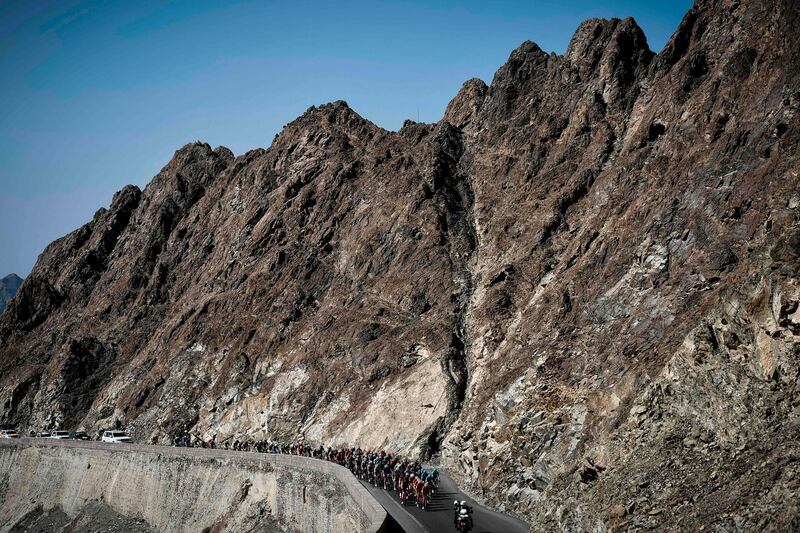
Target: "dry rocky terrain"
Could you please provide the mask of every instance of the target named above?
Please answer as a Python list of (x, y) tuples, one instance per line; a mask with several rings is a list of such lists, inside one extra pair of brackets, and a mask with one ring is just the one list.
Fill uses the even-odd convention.
[(800, 52), (800, 3), (795, 0), (697, 0), (662, 52), (653, 53), (634, 19), (588, 20), (579, 27), (564, 55), (551, 54), (528, 41), (514, 51), (489, 84), (469, 79), (436, 125), (408, 122), (397, 132), (385, 131), (340, 102), (314, 107), (283, 129), (270, 146), (235, 157), (228, 149), (197, 143), (184, 146), (144, 190), (127, 186), (85, 226), (49, 245), (0, 319), (0, 424), (25, 428), (126, 426), (141, 440), (166, 443), (185, 429), (205, 438), (295, 439), (375, 447), (435, 457), (479, 497), (528, 520), (536, 531), (678, 530), (735, 531), (800, 529)]
[(87, 533), (152, 533), (156, 531), (142, 520), (130, 518), (121, 515), (106, 505), (96, 502), (90, 502), (83, 510), (74, 517), (70, 517), (59, 506), (45, 512), (40, 506), (17, 523), (10, 526), (9, 533), (51, 533), (55, 532), (64, 533), (82, 532)]

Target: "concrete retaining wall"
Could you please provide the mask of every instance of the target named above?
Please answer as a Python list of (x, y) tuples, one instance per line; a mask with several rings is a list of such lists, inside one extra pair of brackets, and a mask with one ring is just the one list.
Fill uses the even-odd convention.
[(272, 522), (279, 530), (310, 532), (383, 532), (387, 526), (386, 512), (346, 468), (326, 461), (302, 457), (216, 450), (32, 439), (0, 442), (0, 531), (6, 531), (27, 513), (39, 506), (46, 510), (59, 506), (69, 515), (75, 515), (87, 502), (99, 500), (125, 516), (143, 519), (160, 531), (183, 532), (248, 530), (262, 522)]

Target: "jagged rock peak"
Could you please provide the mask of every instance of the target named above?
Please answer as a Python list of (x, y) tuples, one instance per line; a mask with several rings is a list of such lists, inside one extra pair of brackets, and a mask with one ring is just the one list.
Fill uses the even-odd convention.
[(199, 141), (186, 144), (176, 151), (171, 159), (145, 189), (144, 195), (152, 195), (158, 190), (173, 191), (182, 197), (187, 195), (192, 198), (191, 203), (202, 194), (202, 190), (215, 180), (228, 166), (233, 160), (233, 154), (226, 148), (215, 150), (207, 143)]
[(464, 83), (456, 96), (448, 105), (444, 115), (443, 120), (459, 128), (465, 128), (472, 122), (480, 110), (482, 106), (488, 87), (484, 81), (478, 78), (471, 78)]
[(349, 107), (346, 101), (342, 100), (332, 102), (316, 106), (312, 106), (300, 117), (294, 122), (306, 121), (310, 120), (315, 121), (323, 121), (330, 124), (346, 125), (356, 122), (369, 122)]
[[(495, 75), (495, 80), (504, 77), (516, 77), (521, 73), (526, 73), (530, 70), (524, 67), (527, 65), (545, 64), (550, 55), (545, 52), (535, 43), (527, 39), (511, 53), (506, 63), (499, 69)], [(494, 85), (494, 79), (492, 85)]]
[(435, 127), (435, 125), (426, 123), (418, 122), (408, 119), (406, 119), (401, 127), (397, 132), (398, 135), (414, 143), (417, 143), (426, 137)]
[(114, 194), (111, 204), (111, 210), (130, 209), (134, 208), (140, 199), (142, 191), (137, 186), (129, 184), (125, 186)]
[(228, 148), (224, 146), (220, 145), (213, 150), (215, 154), (225, 161), (232, 161), (235, 157), (234, 153)]
[(198, 141), (191, 142), (186, 144), (177, 150), (173, 156), (173, 159), (195, 155), (200, 155), (209, 156), (214, 153), (214, 151), (209, 144), (198, 140)]
[(351, 109), (345, 101), (340, 100), (318, 106), (311, 106), (299, 117), (285, 126), (281, 132), (276, 136), (270, 149), (272, 151), (293, 147), (299, 142), (322, 146), (327, 144), (332, 136), (347, 144), (353, 143), (358, 144), (368, 143), (374, 136), (384, 130)]
[(538, 56), (536, 55), (544, 56), (548, 55), (538, 44), (530, 40), (526, 40), (510, 53), (509, 60), (510, 61), (523, 59), (531, 55)]
[(481, 115), (489, 114), (493, 115), (502, 114), (516, 107), (518, 97), (534, 85), (538, 86), (540, 81), (545, 77), (551, 57), (532, 41), (525, 41), (511, 53), (506, 63), (496, 71), (481, 108)]
[(212, 162), (224, 168), (233, 158), (233, 153), (227, 148), (221, 145), (214, 150), (207, 142), (198, 141), (194, 141), (183, 146), (175, 152), (172, 159), (165, 167), (165, 169), (183, 167), (201, 162)]
[(604, 54), (606, 49), (610, 47), (618, 53), (631, 57), (652, 55), (643, 31), (632, 17), (622, 19), (615, 18), (609, 19), (596, 18), (587, 20), (580, 24), (567, 47), (565, 58), (574, 63), (579, 63), (598, 58)]
[(705, 56), (709, 64), (732, 49), (742, 53), (744, 48), (764, 50), (797, 57), (800, 22), (800, 3), (795, 0), (696, 0), (694, 6), (686, 13), (679, 26), (659, 55), (658, 66), (661, 70), (667, 69), (685, 57), (691, 62), (695, 62), (698, 54)]
[(625, 108), (632, 104), (638, 92), (638, 86), (646, 76), (649, 65), (655, 55), (649, 48), (645, 34), (632, 17), (622, 19), (590, 19), (581, 24), (575, 33), (568, 47), (564, 57), (566, 63), (573, 72), (573, 82), (577, 83), (595, 80), (597, 90), (602, 93), (605, 102), (617, 108)]

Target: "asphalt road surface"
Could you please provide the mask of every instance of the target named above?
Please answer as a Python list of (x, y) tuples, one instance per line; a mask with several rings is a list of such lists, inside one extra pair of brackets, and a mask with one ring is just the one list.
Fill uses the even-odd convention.
[(453, 502), (464, 500), (474, 509), (473, 519), (474, 527), (471, 533), (529, 533), (529, 527), (523, 522), (480, 506), (460, 491), (450, 477), (440, 472), (440, 484), (427, 510), (422, 510), (413, 503), (401, 504), (395, 491), (385, 491), (363, 481), (361, 482), (386, 510), (403, 532), (410, 533), (425, 533), (456, 532), (453, 520)]

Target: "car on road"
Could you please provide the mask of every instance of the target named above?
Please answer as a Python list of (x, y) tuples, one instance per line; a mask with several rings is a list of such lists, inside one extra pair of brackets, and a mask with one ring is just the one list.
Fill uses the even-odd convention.
[(91, 440), (90, 436), (85, 432), (81, 431), (77, 431), (79, 432), (70, 432), (69, 437), (70, 440), (80, 440), (87, 441)]
[(35, 434), (35, 437), (40, 438), (48, 438), (51, 436), (51, 432), (47, 431), (43, 431)]
[(49, 432), (50, 434), (47, 438), (58, 440), (66, 440), (70, 438), (70, 433), (71, 432), (67, 431), (56, 430), (56, 431)]
[(129, 443), (133, 440), (123, 431), (116, 431), (104, 431), (101, 438), (101, 441), (107, 443)]
[(20, 438), (20, 436), (16, 430), (10, 429), (3, 429), (5, 430), (0, 430), (0, 438), (5, 439)]

